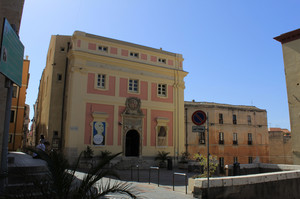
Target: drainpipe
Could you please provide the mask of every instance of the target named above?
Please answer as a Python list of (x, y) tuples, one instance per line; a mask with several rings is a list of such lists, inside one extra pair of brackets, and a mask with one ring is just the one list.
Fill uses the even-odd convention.
[(185, 126), (186, 140), (186, 153), (188, 153), (188, 130), (187, 132), (188, 129), (187, 124), (188, 126), (187, 116), (188, 118), (187, 112), (187, 108), (185, 108), (185, 116), (186, 114), (185, 121)]
[(17, 125), (18, 117), (19, 102), (20, 91), (20, 87), (18, 85), (18, 92), (17, 103), (15, 115), (16, 120), (15, 118), (15, 124), (13, 136), (13, 145), (12, 150), (16, 150), (14, 149), (15, 147), (15, 137)]
[[(64, 78), (63, 94), (62, 97), (63, 97), (62, 101), (62, 105), (61, 122), (61, 133), (60, 148), (62, 149), (64, 144), (63, 140), (64, 124), (64, 117), (65, 105), (65, 101), (66, 85), (67, 72), (68, 66), (68, 57), (66, 57), (65, 73)], [(67, 53), (69, 52), (70, 46), (70, 42), (68, 42)]]

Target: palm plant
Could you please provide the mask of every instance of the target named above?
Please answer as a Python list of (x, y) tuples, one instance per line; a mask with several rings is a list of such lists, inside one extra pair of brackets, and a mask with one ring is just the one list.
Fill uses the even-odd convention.
[(76, 170), (78, 167), (80, 155), (75, 164), (72, 168), (69, 163), (66, 159), (63, 154), (58, 152), (54, 151), (48, 154), (42, 150), (28, 149), (31, 151), (38, 154), (41, 158), (47, 162), (48, 170), (49, 172), (41, 179), (34, 181), (36, 194), (42, 196), (42, 198), (61, 199), (66, 199), (70, 198), (79, 199), (101, 198), (106, 195), (110, 193), (124, 194), (132, 198), (137, 198), (138, 193), (134, 191), (130, 184), (117, 182), (113, 184), (109, 183), (104, 184), (102, 179), (107, 176), (111, 176), (119, 178), (118, 174), (112, 169), (103, 169), (104, 166), (111, 160), (120, 154), (120, 153), (115, 154), (101, 160), (99, 164), (92, 168), (84, 175), (83, 179), (80, 180), (76, 178)]
[(158, 153), (156, 157), (155, 156), (155, 161), (159, 161), (159, 167), (166, 167), (166, 160), (168, 159), (170, 152), (160, 151), (158, 151)]

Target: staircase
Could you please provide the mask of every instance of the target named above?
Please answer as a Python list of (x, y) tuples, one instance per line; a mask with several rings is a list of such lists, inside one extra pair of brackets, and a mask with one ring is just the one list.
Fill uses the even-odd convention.
[(10, 196), (15, 196), (16, 194), (20, 196), (30, 196), (30, 198), (40, 198), (36, 193), (36, 188), (34, 182), (39, 182), (41, 178), (47, 174), (47, 166), (45, 161), (38, 159), (33, 159), (30, 155), (20, 152), (10, 152), (8, 155), (8, 174), (7, 183), (5, 187), (5, 194), (8, 194)]
[(149, 169), (150, 166), (153, 166), (153, 161), (144, 159), (145, 158), (137, 157), (123, 157), (120, 159), (118, 159), (118, 162), (112, 163), (114, 168), (121, 170), (125, 170), (137, 167), (138, 164), (139, 169)]

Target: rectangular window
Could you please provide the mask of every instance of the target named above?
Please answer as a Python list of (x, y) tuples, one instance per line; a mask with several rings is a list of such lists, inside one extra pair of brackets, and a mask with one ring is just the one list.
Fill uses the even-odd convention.
[(252, 133), (248, 133), (248, 145), (252, 145)]
[(248, 163), (251, 164), (253, 163), (253, 157), (248, 157)]
[(137, 80), (129, 79), (129, 82), (128, 89), (131, 93), (132, 92), (138, 93), (139, 89), (138, 87), (139, 81)]
[(233, 116), (233, 124), (237, 124), (237, 119), (235, 113)]
[(247, 117), (248, 125), (251, 125), (251, 116), (249, 114)]
[(167, 88), (166, 90), (167, 86), (166, 84), (158, 84), (158, 92), (157, 90), (158, 96), (163, 96), (163, 97), (167, 96)]
[(166, 64), (164, 63), (166, 63), (166, 59), (160, 58), (159, 57), (158, 62)]
[(219, 124), (223, 124), (223, 114), (221, 113), (219, 113)]
[(236, 145), (238, 144), (238, 140), (237, 133), (233, 133), (233, 144)]
[(62, 74), (57, 74), (57, 80), (60, 81), (62, 80)]
[(102, 74), (98, 74), (97, 79), (97, 87), (100, 88), (104, 89), (105, 87), (105, 83), (106, 75)]
[(14, 123), (15, 121), (15, 110), (11, 110), (10, 121), (10, 123)]
[(233, 161), (235, 162), (233, 163), (237, 163), (238, 161), (238, 157), (234, 157)]
[(199, 135), (199, 144), (205, 144), (205, 133), (204, 132), (200, 132)]
[(17, 85), (13, 85), (12, 97), (15, 98), (17, 97), (18, 87)]
[(224, 172), (224, 157), (220, 157), (219, 160), (219, 164), (220, 172)]
[(98, 46), (98, 49), (99, 51), (108, 52), (108, 47), (104, 46)]
[(64, 47), (60, 47), (61, 52), (64, 52), (65, 50), (65, 48)]
[(139, 53), (134, 52), (130, 52), (130, 56), (135, 58), (139, 58)]
[(10, 134), (9, 133), (8, 143), (12, 143), (12, 136), (14, 135)]
[(224, 133), (223, 132), (219, 132), (219, 144), (224, 144)]

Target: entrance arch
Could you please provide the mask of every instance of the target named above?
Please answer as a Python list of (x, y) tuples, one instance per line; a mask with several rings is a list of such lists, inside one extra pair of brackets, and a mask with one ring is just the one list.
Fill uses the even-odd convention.
[(126, 133), (125, 150), (125, 156), (139, 156), (140, 142), (140, 137), (139, 133), (135, 130), (131, 130)]

